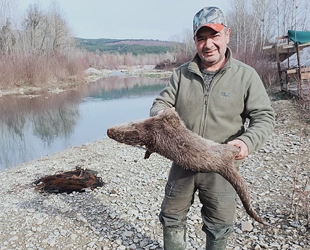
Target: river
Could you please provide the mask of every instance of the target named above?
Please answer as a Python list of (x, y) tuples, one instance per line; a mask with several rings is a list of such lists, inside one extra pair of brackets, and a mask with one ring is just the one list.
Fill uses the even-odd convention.
[(4, 96), (0, 98), (0, 171), (16, 166), (22, 163), (27, 162), (59, 152), (68, 148), (107, 138), (106, 131), (108, 127), (118, 124), (148, 117), (150, 108), (155, 97), (166, 84), (168, 79), (121, 76), (110, 76), (98, 80), (76, 88), (76, 89), (53, 94), (47, 92), (35, 97), (25, 95), (17, 96)]

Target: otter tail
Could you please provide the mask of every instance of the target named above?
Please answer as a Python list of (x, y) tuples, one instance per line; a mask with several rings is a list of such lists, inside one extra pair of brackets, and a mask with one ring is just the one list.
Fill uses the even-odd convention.
[(264, 225), (270, 226), (270, 224), (263, 220), (256, 212), (253, 208), (251, 204), (251, 202), (248, 190), (246, 184), (243, 179), (239, 172), (234, 168), (233, 163), (232, 165), (227, 167), (228, 168), (224, 170), (226, 171), (222, 171), (219, 174), (223, 176), (226, 180), (230, 182), (233, 187), (236, 191), (245, 209), (249, 216), (250, 216), (255, 220), (260, 223)]

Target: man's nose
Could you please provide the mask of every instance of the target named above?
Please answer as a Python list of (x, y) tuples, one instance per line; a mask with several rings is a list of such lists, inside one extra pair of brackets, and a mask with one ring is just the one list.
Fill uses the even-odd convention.
[(204, 41), (204, 47), (210, 48), (208, 47), (213, 47), (213, 40), (210, 38), (205, 38)]

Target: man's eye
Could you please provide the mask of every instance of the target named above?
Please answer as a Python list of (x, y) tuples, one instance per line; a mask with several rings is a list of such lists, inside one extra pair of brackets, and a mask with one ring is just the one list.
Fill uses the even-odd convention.
[(214, 35), (211, 37), (213, 40), (216, 40), (220, 38), (222, 36), (218, 33)]

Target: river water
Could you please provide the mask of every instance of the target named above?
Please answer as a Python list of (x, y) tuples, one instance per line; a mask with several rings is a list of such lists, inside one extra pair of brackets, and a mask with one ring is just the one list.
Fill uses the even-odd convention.
[(37, 97), (30, 98), (26, 95), (18, 97), (7, 97), (5, 96), (0, 98), (0, 171), (19, 165), (19, 164), (47, 156), (71, 147), (107, 138), (106, 132), (108, 127), (118, 124), (145, 118), (149, 117), (149, 110), (155, 97), (166, 84), (168, 79), (116, 76), (111, 76), (103, 78), (91, 83), (81, 86), (76, 89), (55, 94), (45, 93)]

